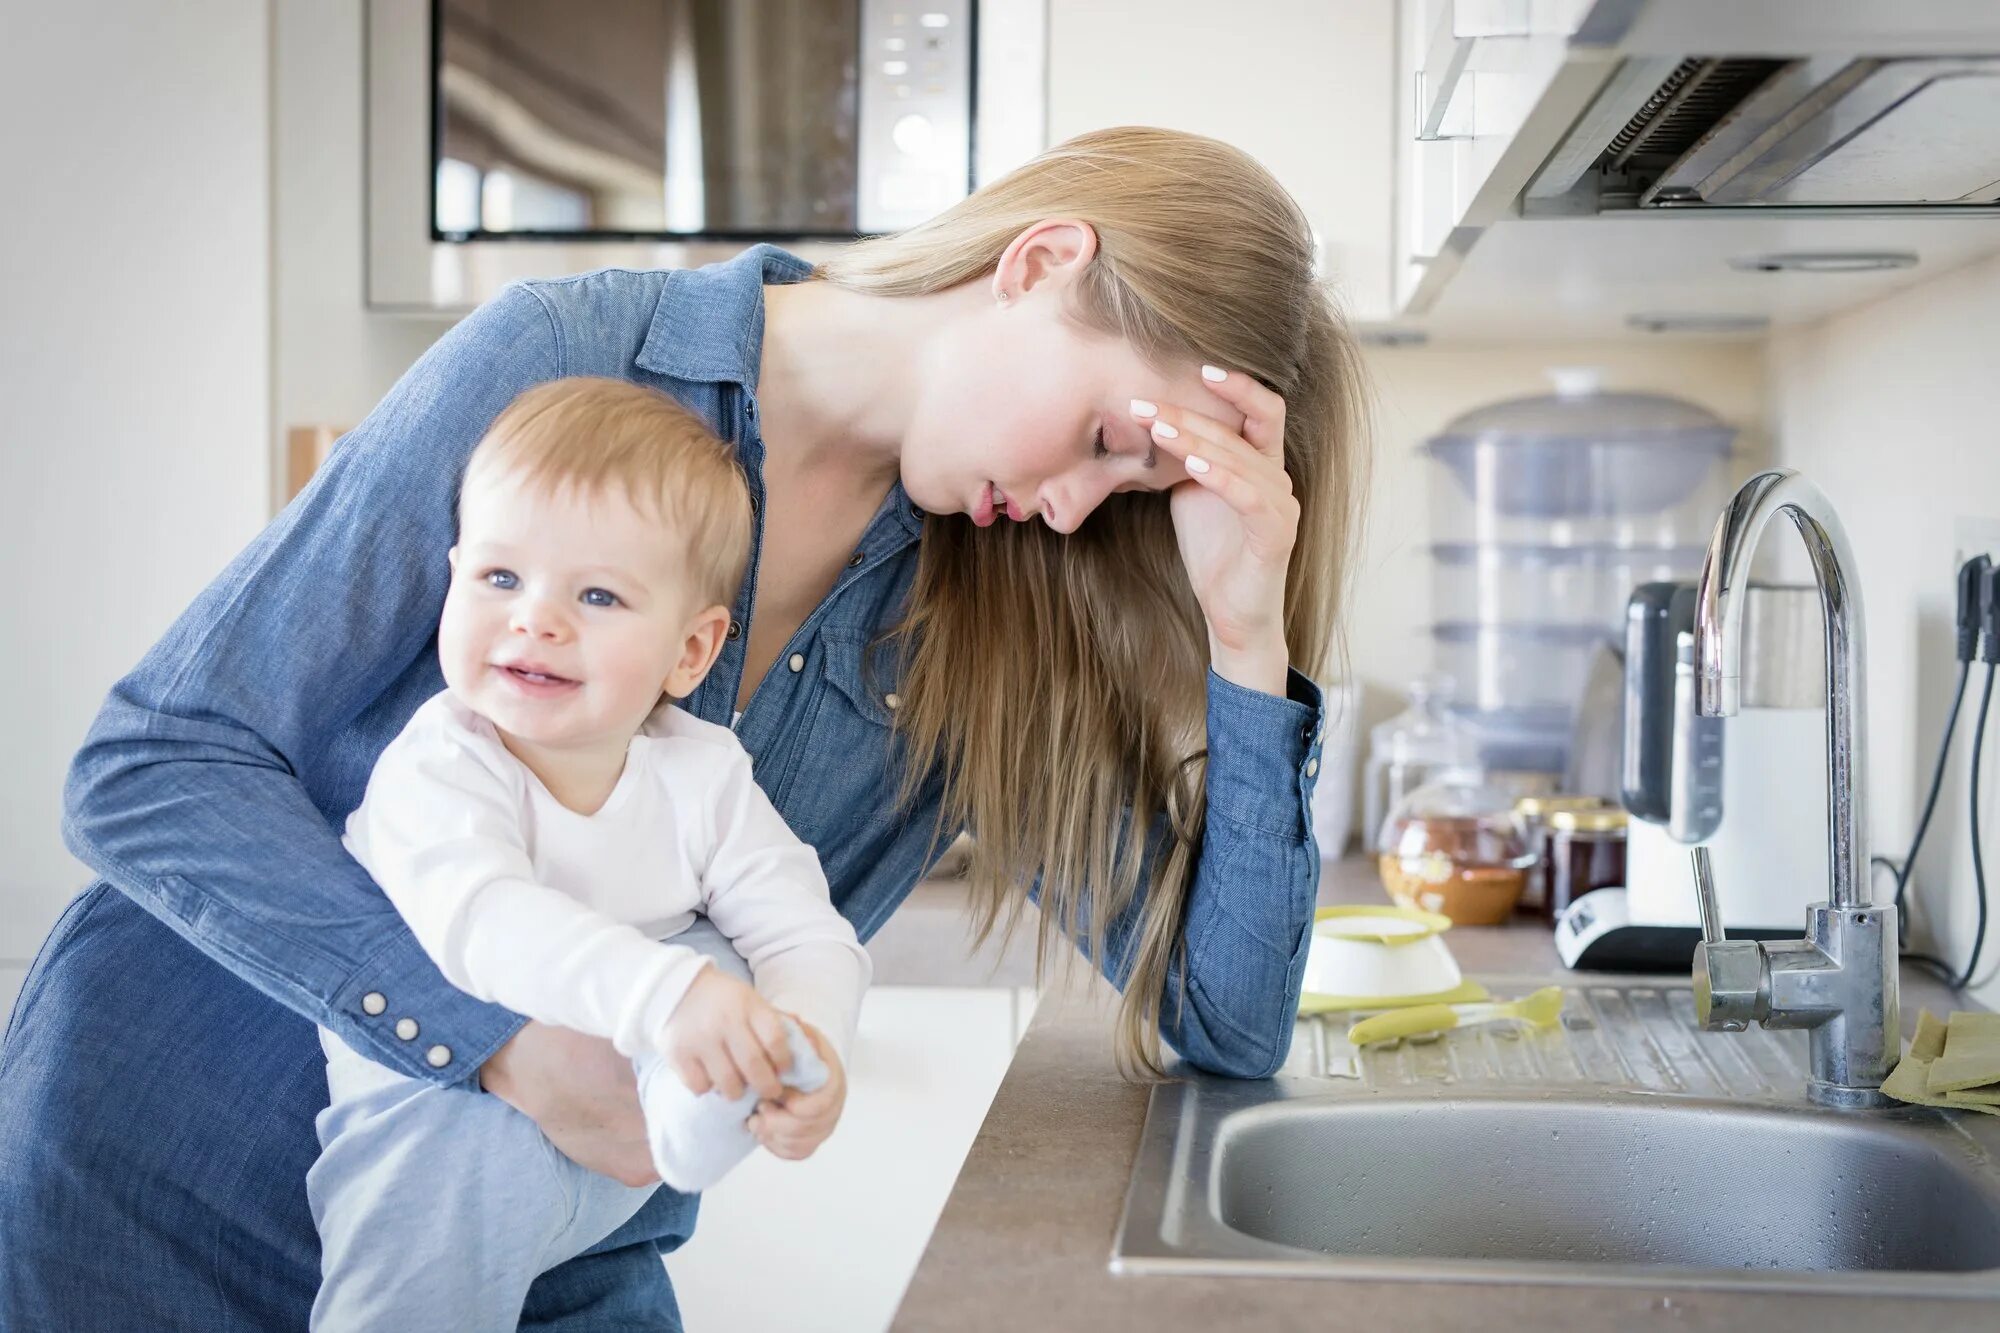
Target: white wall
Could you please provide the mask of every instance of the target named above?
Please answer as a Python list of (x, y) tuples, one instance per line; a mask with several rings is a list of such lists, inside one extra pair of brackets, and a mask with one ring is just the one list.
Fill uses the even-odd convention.
[[(2000, 522), (2000, 370), (1992, 335), (1994, 311), (2000, 308), (2000, 259), (1991, 259), (1774, 341), (1771, 350), (1771, 405), (1778, 460), (1810, 474), (1836, 504), (1855, 550), (1868, 630), (1871, 823), (1875, 851), (1900, 859), (1907, 849), (1935, 754), (1957, 667), (1952, 652), (1954, 520), (1962, 516)], [(1948, 781), (1918, 869), (1918, 934), (1937, 941), (1956, 965), (1962, 963), (1972, 943), (1974, 904), (1965, 777), (1980, 674), (1975, 674)], [(2000, 889), (2000, 799), (1982, 801), (1988, 861)], [(2000, 752), (1987, 758), (1983, 798), (2000, 786)], [(2000, 963), (2000, 928), (1995, 929), (1983, 957)], [(1986, 1004), (2000, 1003), (2000, 986), (1989, 984), (1978, 993)], [(1999, 724), (1989, 729), (1988, 745), (2000, 751)]]
[(68, 761), (106, 691), (265, 519), (270, 429), (267, 6), (259, 0), (68, 0), (61, 4), (9, 3), (0, 28), (0, 170), (9, 187), (0, 222), (0, 576), (8, 591), (0, 664), (0, 1009), (61, 906), (86, 880), (59, 840), (60, 787)]
[(276, 419), (281, 427), (325, 424), (342, 430), (357, 424), (422, 352), (449, 326), (451, 319), (374, 315), (364, 309), (364, 0), (274, 0), (273, 180)]

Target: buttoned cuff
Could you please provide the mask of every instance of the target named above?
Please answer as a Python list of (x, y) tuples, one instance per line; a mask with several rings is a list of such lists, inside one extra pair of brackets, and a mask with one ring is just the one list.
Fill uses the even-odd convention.
[(1324, 732), (1324, 701), (1318, 685), (1295, 669), (1287, 669), (1287, 695), (1280, 697), (1244, 687), (1223, 678), (1210, 669), (1207, 693), (1207, 809), (1210, 816), (1302, 843), (1310, 828), (1310, 801), (1318, 771)]
[(479, 1068), (527, 1022), (523, 1017), (503, 1007), (483, 1002), (450, 985), (406, 928), (358, 969), (333, 997), (327, 1026), (356, 1052), (408, 1076), (450, 1086), (476, 1077)]

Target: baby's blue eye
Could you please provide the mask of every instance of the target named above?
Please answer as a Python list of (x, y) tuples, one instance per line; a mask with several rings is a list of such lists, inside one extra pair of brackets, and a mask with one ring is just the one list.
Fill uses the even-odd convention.
[(496, 589), (505, 590), (513, 590), (519, 587), (519, 579), (513, 572), (505, 569), (495, 569), (487, 572), (483, 577), (485, 582)]
[(614, 607), (621, 604), (617, 595), (603, 588), (591, 588), (585, 590), (581, 597), (585, 604), (595, 607)]

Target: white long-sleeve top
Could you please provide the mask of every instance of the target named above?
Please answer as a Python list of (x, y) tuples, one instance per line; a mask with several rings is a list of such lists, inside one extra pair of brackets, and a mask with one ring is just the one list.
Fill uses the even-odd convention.
[(504, 745), (490, 723), (444, 691), (423, 705), (377, 760), (361, 804), (347, 820), (344, 844), (382, 887), (447, 980), (474, 996), (540, 1021), (607, 1038), (628, 1057), (657, 1047), (661, 1030), (708, 958), (670, 940), (703, 913), (746, 960), (762, 996), (820, 1030), (845, 1058), (872, 965), (850, 925), (832, 906), (817, 855), (796, 837), (752, 779), (750, 758), (732, 732), (667, 704), (656, 710), (629, 748), (625, 766), (605, 805), (588, 817), (566, 809)]

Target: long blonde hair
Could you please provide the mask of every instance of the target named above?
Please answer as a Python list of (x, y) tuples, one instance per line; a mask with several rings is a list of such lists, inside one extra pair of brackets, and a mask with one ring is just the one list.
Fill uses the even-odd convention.
[[(970, 829), (977, 938), (1016, 928), (1028, 906), (1024, 888), (1040, 876), (1039, 972), (1059, 941), (1080, 940), (1101, 960), (1108, 927), (1143, 897), (1127, 951), (1111, 968), (1126, 975), (1117, 1042), (1121, 1067), (1158, 1074), (1161, 1005), (1185, 999), (1184, 915), (1205, 823), (1207, 630), (1181, 561), (1164, 494), (1114, 493), (1068, 538), (1033, 523), (978, 529), (960, 516), (927, 518), (903, 636), (906, 650), (897, 725), (918, 761), (906, 777), (905, 796), (934, 774), (942, 778), (941, 834)], [(1155, 367), (1199, 361), (1247, 371), (1288, 403), (1284, 457), (1302, 512), (1287, 579), (1285, 633), (1295, 663), (1320, 677), (1332, 651), (1367, 472), (1366, 401), (1357, 347), (1313, 275), (1314, 241), (1302, 211), (1271, 175), (1245, 153), (1211, 139), (1155, 128), (1118, 128), (1086, 134), (1059, 145), (917, 228), (849, 246), (817, 271), (828, 282), (879, 295), (932, 294), (991, 273), (1011, 240), (1047, 217), (1077, 218), (1095, 228), (1098, 246), (1067, 313), (1085, 327), (1119, 336)]]

